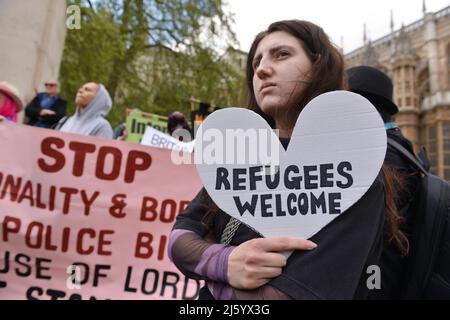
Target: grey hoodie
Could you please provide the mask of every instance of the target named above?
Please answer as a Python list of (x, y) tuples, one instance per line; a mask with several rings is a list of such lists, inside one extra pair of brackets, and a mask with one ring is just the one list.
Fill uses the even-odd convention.
[(64, 124), (59, 129), (58, 131), (75, 133), (112, 139), (113, 135), (113, 131), (109, 122), (104, 118), (110, 111), (112, 107), (112, 101), (110, 95), (102, 84), (99, 84), (99, 90), (94, 98), (81, 113), (79, 106), (77, 106), (75, 114), (66, 120)]

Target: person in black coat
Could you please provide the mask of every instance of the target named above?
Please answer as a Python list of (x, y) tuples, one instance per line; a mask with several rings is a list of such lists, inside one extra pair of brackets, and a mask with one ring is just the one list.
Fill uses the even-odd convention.
[(28, 104), (25, 110), (26, 115), (29, 119), (28, 125), (44, 128), (52, 128), (62, 118), (66, 115), (67, 101), (61, 98), (58, 94), (59, 87), (57, 81), (47, 81), (45, 84), (46, 91), (37, 94), (33, 100)]
[[(398, 108), (393, 101), (393, 85), (391, 79), (383, 72), (375, 68), (368, 66), (359, 66), (351, 68), (346, 71), (348, 79), (349, 90), (363, 96), (373, 104), (382, 118), (385, 124), (387, 137), (398, 143), (408, 150), (411, 154), (415, 154), (413, 148), (413, 144), (402, 133), (400, 129), (393, 119), (394, 115), (398, 113)], [(399, 151), (388, 145), (385, 159), (385, 163), (395, 170), (401, 177), (408, 177), (408, 180), (417, 173), (417, 169), (401, 155)], [(411, 200), (410, 198), (414, 191), (414, 182), (406, 180), (408, 192), (400, 201), (399, 208), (403, 207)]]
[[(399, 111), (393, 100), (393, 85), (391, 80), (386, 74), (375, 68), (367, 66), (359, 66), (351, 68), (346, 71), (348, 79), (349, 90), (365, 97), (374, 105), (381, 116), (385, 124), (387, 137), (401, 145), (412, 154), (414, 154), (413, 145), (407, 138), (405, 138), (397, 124), (393, 120), (393, 116)], [(400, 227), (404, 234), (410, 238), (415, 220), (414, 211), (409, 208), (419, 184), (419, 174), (416, 168), (408, 161), (404, 157), (399, 151), (388, 145), (384, 162), (393, 170), (402, 183), (402, 188), (399, 193), (396, 203), (398, 211), (402, 219)], [(372, 299), (398, 299), (402, 297), (402, 290), (404, 283), (408, 259), (408, 255), (400, 255), (393, 245), (385, 241), (380, 263), (381, 273), (381, 290), (374, 290), (368, 297)], [(385, 239), (387, 240), (389, 236), (385, 233)]]

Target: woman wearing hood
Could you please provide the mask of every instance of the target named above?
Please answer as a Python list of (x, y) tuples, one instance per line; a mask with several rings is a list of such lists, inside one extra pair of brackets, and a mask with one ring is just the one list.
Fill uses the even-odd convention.
[(75, 114), (67, 118), (63, 118), (58, 124), (56, 129), (63, 132), (68, 132), (91, 136), (102, 137), (112, 139), (113, 135), (113, 131), (111, 125), (104, 117), (108, 114), (112, 107), (112, 101), (110, 95), (102, 84), (98, 84), (93, 82), (90, 82), (85, 84), (78, 90), (75, 101), (77, 106)]

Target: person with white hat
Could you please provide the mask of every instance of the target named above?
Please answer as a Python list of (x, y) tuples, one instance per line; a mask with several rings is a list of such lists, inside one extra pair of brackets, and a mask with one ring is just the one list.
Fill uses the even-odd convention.
[(0, 82), (0, 117), (5, 118), (10, 121), (15, 122), (17, 121), (17, 113), (21, 111), (23, 107), (23, 104), (20, 97), (20, 94), (17, 88), (11, 84), (7, 82)]

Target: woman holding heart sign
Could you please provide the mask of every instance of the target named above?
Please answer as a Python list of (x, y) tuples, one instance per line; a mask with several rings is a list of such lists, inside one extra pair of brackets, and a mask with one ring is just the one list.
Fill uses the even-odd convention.
[[(366, 280), (370, 275), (365, 272), (369, 266), (378, 264), (383, 246), (383, 233), (388, 231), (401, 252), (407, 251), (407, 240), (399, 229), (399, 220), (395, 210), (391, 177), (387, 171), (384, 175), (380, 173), (366, 193), (347, 210), (308, 240), (304, 239), (281, 237), (264, 238), (252, 229), (238, 222), (218, 208), (204, 189), (193, 200), (184, 213), (179, 216), (170, 237), (169, 255), (179, 269), (189, 277), (206, 280), (207, 284), (200, 292), (200, 299), (369, 299), (370, 292)], [(345, 89), (344, 63), (342, 55), (331, 43), (328, 37), (320, 27), (309, 22), (296, 20), (275, 22), (256, 37), (249, 52), (247, 66), (247, 82), (250, 96), (249, 108), (264, 118), (272, 128), (278, 129), (281, 143), (287, 148), (299, 114), (312, 99), (326, 92)], [(286, 251), (295, 251), (287, 258)]]

